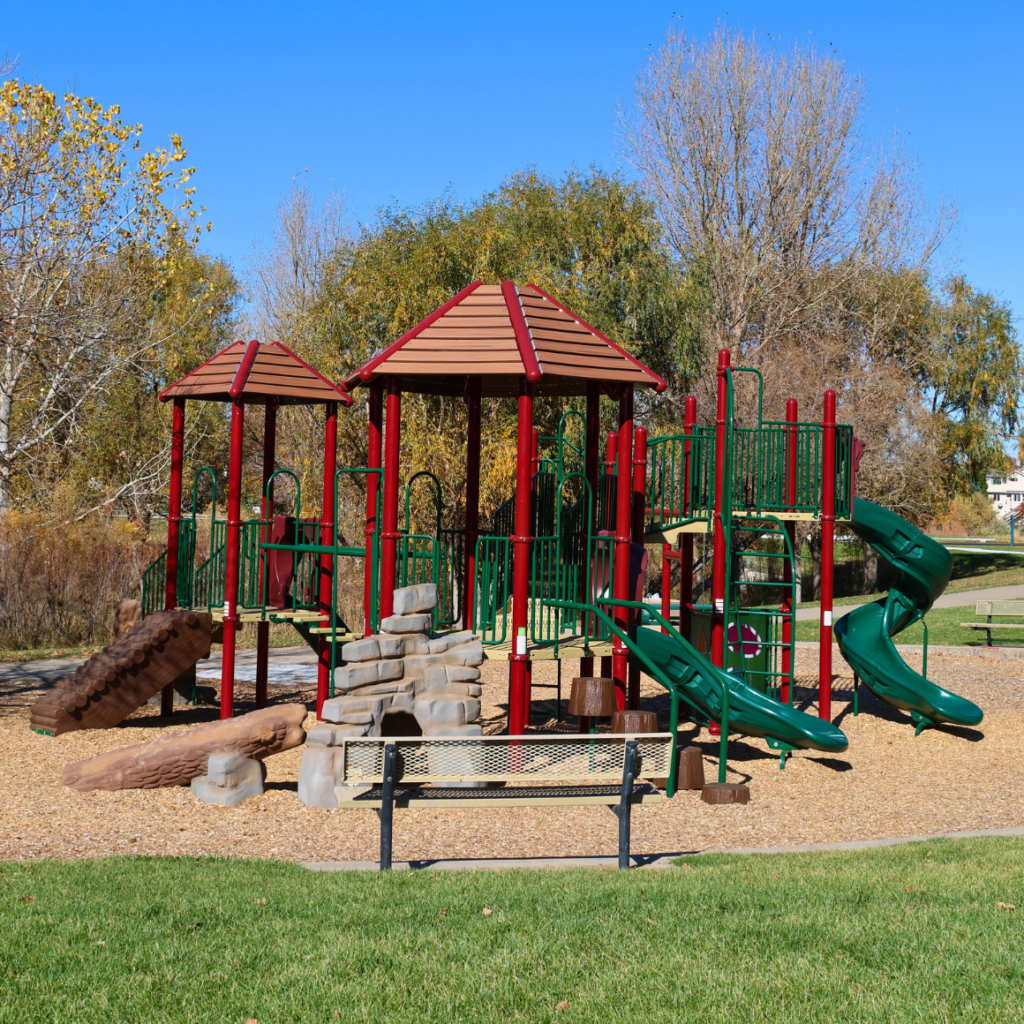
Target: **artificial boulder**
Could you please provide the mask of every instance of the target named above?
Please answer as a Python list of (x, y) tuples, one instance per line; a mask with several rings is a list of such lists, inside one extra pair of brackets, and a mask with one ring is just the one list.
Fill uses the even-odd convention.
[(62, 783), (79, 791), (151, 788), (188, 784), (193, 778), (203, 775), (211, 754), (238, 753), (247, 758), (258, 760), (302, 744), (305, 738), (303, 725), (307, 712), (302, 704), (289, 704), (260, 709), (239, 717), (201, 725), (191, 729), (73, 763), (64, 768)]
[(191, 778), (191, 788), (193, 795), (204, 802), (229, 807), (236, 805), (249, 797), (263, 794), (267, 767), (260, 761), (245, 757), (237, 752), (222, 752), (210, 755), (207, 764), (207, 775)]
[(431, 638), (432, 611), (438, 600), (436, 584), (423, 584), (394, 591), (395, 614), (383, 620), (381, 634), (348, 643), (341, 650), (344, 665), (334, 671), (335, 692), (341, 695), (325, 702), (321, 713), (325, 722), (314, 727), (307, 738), (299, 776), (298, 795), (309, 806), (336, 808), (335, 787), (342, 782), (345, 740), (368, 736), (408, 735), (410, 726), (428, 737), (482, 736), (480, 667), (485, 655), (479, 638), (470, 631), (457, 631)]

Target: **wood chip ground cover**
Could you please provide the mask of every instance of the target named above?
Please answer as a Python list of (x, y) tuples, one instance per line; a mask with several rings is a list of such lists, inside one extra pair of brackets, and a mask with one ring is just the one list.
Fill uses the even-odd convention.
[[(760, 739), (730, 742), (729, 780), (749, 783), (752, 801), (746, 806), (708, 806), (690, 791), (662, 804), (636, 808), (633, 817), (633, 851), (639, 855), (895, 837), (1024, 825), (1024, 775), (1019, 750), (1024, 727), (1024, 666), (1019, 662), (933, 654), (928, 663), (933, 680), (979, 703), (987, 716), (979, 729), (928, 729), (915, 739), (909, 718), (862, 692), (860, 716), (851, 714), (852, 678), (837, 656), (832, 713), (851, 741), (848, 752), (834, 756), (799, 751), (780, 772), (778, 758)], [(165, 728), (181, 729), (217, 717), (214, 707), (176, 710), (172, 726), (165, 726), (154, 707), (145, 707), (118, 728), (47, 737), (28, 730), (28, 707), (40, 691), (30, 682), (0, 688), (0, 774), (6, 785), (0, 812), (0, 859), (79, 858), (117, 854), (246, 856), (298, 861), (376, 860), (380, 827), (374, 811), (324, 811), (305, 807), (295, 795), (301, 748), (268, 758), (268, 792), (231, 809), (202, 804), (186, 788), (82, 794), (60, 786), (62, 768), (71, 761), (146, 740)], [(394, 842), (395, 860), (605, 855), (616, 854), (617, 821), (605, 807), (397, 811)], [(505, 728), (508, 665), (491, 661), (485, 665), (484, 712), (487, 733)], [(576, 720), (554, 721), (554, 691), (537, 689), (531, 728), (574, 730)], [(797, 665), (801, 705), (814, 710), (817, 660), (814, 651), (800, 651)], [(645, 678), (642, 703), (667, 722), (668, 702), (663, 691)], [(708, 779), (714, 779), (716, 742), (706, 733), (685, 735), (704, 748)], [(275, 686), (272, 701), (313, 700), (313, 692)], [(536, 686), (555, 682), (555, 663), (536, 663), (532, 680)], [(238, 711), (252, 708), (252, 684), (237, 682)], [(578, 662), (564, 663), (563, 696), (566, 700)]]

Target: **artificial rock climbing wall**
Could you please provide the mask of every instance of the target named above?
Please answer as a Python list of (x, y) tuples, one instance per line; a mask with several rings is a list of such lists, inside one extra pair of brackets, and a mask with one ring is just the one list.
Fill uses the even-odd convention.
[(307, 736), (299, 778), (299, 797), (309, 806), (337, 807), (334, 790), (340, 781), (340, 765), (335, 764), (347, 737), (405, 735), (418, 731), (425, 736), (481, 736), (480, 668), (485, 656), (480, 639), (470, 631), (454, 632), (432, 638), (432, 612), (438, 601), (436, 584), (422, 584), (394, 591), (394, 614), (382, 621), (380, 634), (347, 644), (341, 649), (344, 666), (336, 669), (334, 679), (336, 697), (324, 703), (322, 714), (325, 721), (316, 725)]

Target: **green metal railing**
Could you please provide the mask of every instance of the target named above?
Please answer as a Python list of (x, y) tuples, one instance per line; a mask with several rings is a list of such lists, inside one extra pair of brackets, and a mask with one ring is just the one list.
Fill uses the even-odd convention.
[(483, 643), (492, 645), (504, 643), (509, 634), (510, 602), (512, 594), (511, 544), (508, 536), (479, 536), (476, 545), (476, 581), (474, 591), (473, 628)]
[[(692, 432), (653, 438), (648, 442), (646, 494), (649, 521), (648, 530), (660, 530), (696, 521), (710, 522), (714, 502), (715, 438), (714, 428), (695, 426)], [(691, 451), (686, 452), (687, 443)]]
[[(532, 547), (531, 596), (529, 620), (530, 635), (534, 643), (555, 642), (555, 653), (557, 658), (557, 644), (564, 632), (575, 633), (575, 623), (566, 623), (564, 611), (550, 604), (550, 600), (581, 600), (585, 598), (588, 588), (590, 546), (588, 540), (592, 533), (590, 517), (591, 493), (589, 484), (583, 473), (569, 473), (559, 481), (554, 497), (555, 518), (552, 532), (545, 536), (535, 536)], [(565, 488), (579, 486), (582, 497), (563, 514)]]
[[(734, 559), (738, 562), (756, 559), (764, 561), (769, 571), (759, 574), (768, 578), (733, 578), (730, 583), (734, 589), (750, 588), (755, 592), (770, 589), (784, 592), (780, 607), (769, 606), (756, 602), (741, 607), (739, 598), (734, 602), (735, 610), (734, 619), (729, 625), (726, 640), (728, 647), (734, 654), (738, 653), (743, 665), (746, 643), (743, 637), (741, 619), (744, 613), (756, 612), (765, 617), (765, 635), (761, 637), (760, 644), (766, 650), (765, 669), (744, 668), (744, 677), (763, 680), (765, 693), (780, 700), (783, 684), (791, 682), (795, 653), (796, 566), (792, 544), (783, 524), (776, 517), (767, 517), (756, 524), (740, 523), (733, 530), (757, 534), (760, 539), (759, 547), (738, 551)], [(791, 624), (789, 644), (782, 643), (783, 623), (788, 616)], [(790, 671), (784, 673), (782, 669), (782, 653), (788, 650)], [(779, 578), (772, 578), (771, 567), (778, 564), (780, 569)], [(794, 688), (791, 684), (788, 688), (788, 703), (792, 705)], [(790, 583), (784, 581), (786, 563), (790, 568)], [(774, 550), (774, 538), (781, 538), (781, 550)], [(788, 596), (789, 615), (781, 610)], [(764, 537), (772, 546), (772, 550), (765, 550)], [(731, 637), (733, 627), (737, 630), (735, 642)]]
[[(176, 602), (179, 607), (191, 608), (193, 578), (193, 566), (195, 554), (195, 527), (192, 518), (179, 520), (179, 546), (176, 593)], [(142, 584), (142, 611), (143, 617), (164, 608), (166, 589), (166, 573), (167, 551), (165, 550), (143, 571)]]

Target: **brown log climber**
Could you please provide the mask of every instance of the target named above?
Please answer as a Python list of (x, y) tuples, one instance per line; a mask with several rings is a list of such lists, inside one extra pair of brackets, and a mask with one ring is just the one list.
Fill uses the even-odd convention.
[(206, 774), (208, 757), (213, 753), (236, 752), (250, 759), (261, 760), (270, 755), (302, 744), (306, 738), (303, 723), (308, 712), (303, 704), (289, 704), (264, 708), (235, 718), (204, 724), (191, 729), (73, 763), (64, 768), (62, 784), (79, 791), (153, 788), (188, 784), (192, 778)]
[(210, 614), (187, 611), (162, 611), (149, 615), (58, 683), (35, 702), (30, 713), (31, 729), (54, 736), (73, 730), (110, 728), (118, 724), (160, 690), (210, 653), (212, 618)]

